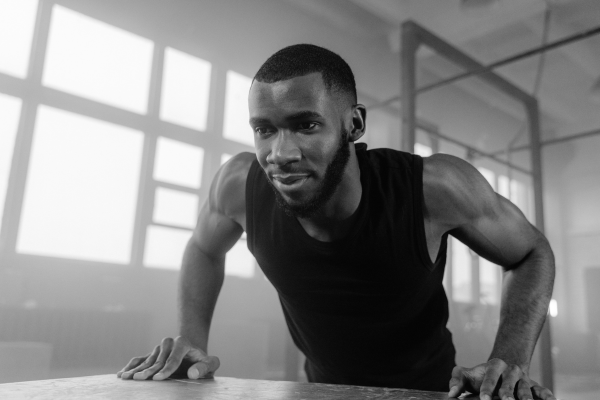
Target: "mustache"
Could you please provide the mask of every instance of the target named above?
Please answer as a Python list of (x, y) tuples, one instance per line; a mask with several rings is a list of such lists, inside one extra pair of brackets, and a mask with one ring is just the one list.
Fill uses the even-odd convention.
[(271, 175), (278, 174), (310, 174), (312, 171), (305, 170), (297, 167), (298, 166), (286, 165), (282, 165), (284, 166), (280, 166), (275, 169), (269, 170), (269, 172), (265, 171), (265, 174)]

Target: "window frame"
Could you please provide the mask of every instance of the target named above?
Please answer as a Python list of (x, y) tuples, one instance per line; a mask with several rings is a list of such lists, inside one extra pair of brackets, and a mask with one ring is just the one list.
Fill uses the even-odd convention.
[[(24, 79), (0, 72), (0, 92), (21, 99), (22, 105), (9, 174), (2, 224), (0, 228), (0, 269), (17, 266), (26, 268), (62, 269), (79, 268), (83, 265), (117, 270), (130, 269), (149, 271), (159, 270), (143, 266), (143, 259), (147, 228), (152, 225), (181, 229), (181, 227), (153, 222), (155, 188), (161, 187), (199, 195), (199, 210), (207, 198), (211, 180), (221, 165), (221, 154), (235, 154), (246, 151), (255, 152), (253, 147), (225, 139), (222, 134), (224, 112), (227, 68), (207, 55), (199, 54), (198, 49), (183, 46), (125, 28), (135, 34), (152, 40), (154, 44), (151, 69), (147, 113), (141, 114), (43, 86), (42, 79), (53, 7), (59, 2), (53, 0), (39, 0), (27, 73)], [(144, 135), (141, 166), (136, 205), (130, 264), (119, 264), (16, 253), (16, 244), (21, 217), (27, 176), (30, 163), (32, 142), (38, 107), (40, 104), (142, 131)], [(211, 69), (206, 128), (203, 132), (160, 119), (160, 109), (165, 51), (169, 47), (212, 63)], [(204, 156), (200, 189), (195, 189), (153, 180), (157, 138), (163, 137), (204, 148)], [(124, 28), (91, 13), (73, 10), (121, 29)]]

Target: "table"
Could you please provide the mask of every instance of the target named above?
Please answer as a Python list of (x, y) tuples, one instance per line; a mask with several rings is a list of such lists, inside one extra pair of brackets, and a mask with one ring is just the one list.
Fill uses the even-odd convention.
[(118, 379), (115, 374), (84, 377), (34, 381), (0, 384), (0, 399), (58, 399), (63, 400), (78, 399), (143, 400), (174, 399), (203, 399), (218, 400), (251, 399), (269, 400), (274, 399), (321, 400), (328, 399), (351, 400), (366, 399), (389, 400), (401, 399), (406, 400), (448, 400), (447, 393), (355, 386), (243, 379), (224, 377), (203, 380), (171, 379), (162, 382), (125, 380)]

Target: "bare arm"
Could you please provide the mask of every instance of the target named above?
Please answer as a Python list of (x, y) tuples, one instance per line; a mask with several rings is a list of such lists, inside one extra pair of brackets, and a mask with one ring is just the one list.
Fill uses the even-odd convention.
[(249, 153), (245, 153), (232, 158), (217, 174), (212, 184), (208, 200), (201, 209), (196, 228), (185, 250), (180, 278), (179, 292), (180, 334), (188, 339), (194, 345), (206, 351), (207, 347), (209, 330), (213, 312), (224, 278), (225, 255), (239, 239), (245, 227), (245, 185), (249, 167), (255, 155)]
[(494, 191), (474, 167), (455, 157), (444, 155), (432, 156), (425, 164), (424, 187), (427, 215), (431, 231), (448, 232), (485, 258), (503, 267), (505, 276), (502, 294), (499, 328), (494, 346), (488, 362), (472, 369), (456, 368), (450, 385), (457, 388), (450, 391), (450, 396), (456, 396), (464, 389), (481, 393), (482, 400), (492, 395), (499, 379), (503, 382), (498, 394), (505, 400), (512, 396), (517, 382), (519, 399), (531, 398), (533, 393), (540, 398), (553, 399), (551, 392), (528, 379), (528, 370), (535, 345), (546, 317), (554, 280), (554, 258), (547, 240), (536, 228), (529, 223), (517, 207)]
[(210, 326), (214, 309), (224, 278), (224, 269), (225, 255), (240, 237), (245, 227), (245, 184), (250, 165), (256, 157), (250, 153), (243, 153), (234, 157), (220, 169), (212, 182), (208, 199), (201, 209), (195, 230), (185, 249), (180, 277), (179, 291), (180, 335), (176, 338), (166, 338), (146, 356), (133, 358), (117, 375), (123, 379), (144, 380), (150, 378), (157, 380), (163, 380), (175, 373), (184, 373), (191, 379), (211, 376), (220, 365), (218, 357), (208, 355), (207, 349)]

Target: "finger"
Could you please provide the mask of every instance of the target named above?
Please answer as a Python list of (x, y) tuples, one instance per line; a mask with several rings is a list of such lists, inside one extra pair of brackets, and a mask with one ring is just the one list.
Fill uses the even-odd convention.
[(130, 379), (139, 371), (143, 370), (147, 368), (154, 363), (159, 352), (160, 347), (156, 346), (150, 354), (150, 355), (146, 357), (144, 361), (134, 368), (131, 369), (122, 373), (121, 376), (122, 379)]
[(527, 380), (523, 379), (522, 379), (518, 382), (517, 387), (517, 396), (519, 400), (533, 400), (531, 386)]
[(481, 400), (491, 400), (492, 398), (500, 377), (503, 373), (507, 367), (507, 364), (503, 361), (499, 359), (493, 359), (488, 361), (488, 366), (487, 364), (485, 375), (482, 381), (479, 391)]
[(463, 372), (464, 368), (456, 365), (453, 369), (451, 377), (449, 384), (450, 388), (448, 395), (448, 397), (457, 397), (461, 395), (465, 390), (466, 382), (466, 378)]
[(163, 345), (160, 347), (160, 351), (158, 355), (148, 362), (144, 369), (139, 369), (133, 376), (133, 380), (145, 380), (151, 376), (164, 367), (165, 363), (171, 352), (172, 348), (172, 344), (167, 342), (163, 341)]
[(122, 378), (123, 378), (123, 374), (127, 374), (131, 371), (138, 367), (146, 361), (152, 354), (153, 353), (149, 353), (148, 355), (141, 357), (136, 357), (132, 358), (126, 366), (121, 370), (117, 373), (117, 377)]
[(518, 366), (513, 364), (508, 366), (502, 375), (502, 384), (500, 388), (498, 393), (499, 397), (503, 400), (514, 400), (514, 392), (518, 381), (523, 377), (523, 373), (522, 369)]
[(167, 378), (173, 374), (177, 369), (180, 365), (184, 357), (190, 349), (188, 342), (184, 339), (178, 336), (173, 343), (173, 347), (165, 362), (164, 366), (157, 374), (153, 376), (153, 380), (162, 380)]
[(220, 361), (218, 357), (212, 356), (208, 356), (197, 363), (190, 367), (187, 374), (190, 379), (208, 378), (213, 376), (214, 372), (220, 367)]
[(118, 371), (116, 376), (120, 378), (123, 373), (127, 371), (136, 367), (144, 361), (150, 354), (147, 355), (142, 357), (135, 357), (130, 360), (126, 366), (119, 371)]
[(536, 397), (543, 400), (556, 400), (556, 398), (553, 394), (549, 389), (542, 386), (538, 386), (537, 384), (533, 386), (531, 390)]

